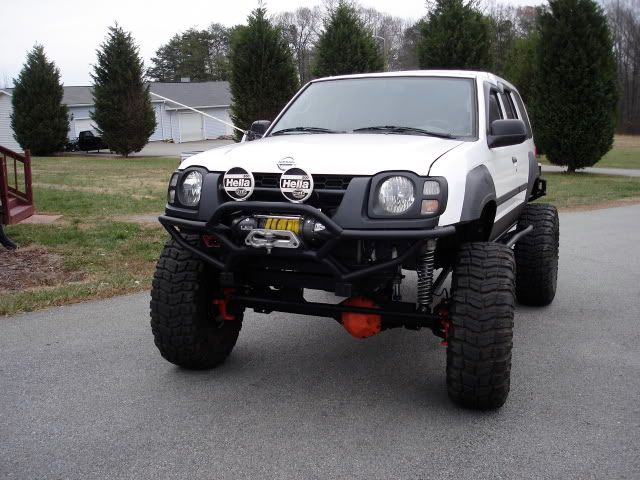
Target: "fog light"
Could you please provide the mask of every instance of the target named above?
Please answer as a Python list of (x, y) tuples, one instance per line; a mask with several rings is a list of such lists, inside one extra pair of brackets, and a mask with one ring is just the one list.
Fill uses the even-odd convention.
[(439, 195), (440, 193), (440, 187), (439, 183), (435, 181), (431, 181), (427, 180), (424, 184), (423, 189), (423, 195), (428, 196), (432, 196)]
[(439, 204), (438, 200), (424, 200), (422, 201), (421, 210), (421, 214), (425, 215), (428, 214), (432, 214), (437, 212), (439, 208)]

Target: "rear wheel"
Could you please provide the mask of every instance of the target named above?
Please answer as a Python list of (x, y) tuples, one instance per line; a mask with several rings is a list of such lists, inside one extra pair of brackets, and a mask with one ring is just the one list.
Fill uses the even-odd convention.
[(447, 362), (447, 378), (448, 394), (452, 401), (464, 407), (476, 409), (495, 409), (503, 405), (509, 393), (514, 310), (515, 264), (512, 250), (503, 244), (479, 242), (462, 245), (454, 268), (452, 282), (452, 300), (448, 333)]
[(526, 305), (541, 306), (550, 304), (555, 296), (557, 285), (559, 247), (559, 221), (557, 209), (553, 206), (548, 204), (527, 204), (518, 222), (518, 229), (523, 229), (532, 224), (533, 231), (518, 241), (515, 246), (516, 272), (516, 294), (519, 302)]
[[(201, 260), (171, 239), (165, 246), (158, 262), (151, 289), (151, 325), (155, 343), (162, 356), (171, 363), (191, 369), (206, 369), (222, 364), (235, 346), (242, 324), (242, 314), (237, 314), (233, 320), (226, 320), (212, 300), (222, 297), (216, 274)], [(191, 237), (189, 242), (198, 242), (198, 237)]]

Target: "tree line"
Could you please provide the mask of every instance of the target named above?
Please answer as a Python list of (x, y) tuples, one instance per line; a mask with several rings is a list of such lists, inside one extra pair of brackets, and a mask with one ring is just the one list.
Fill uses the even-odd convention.
[[(145, 72), (132, 35), (114, 26), (98, 53), (98, 59), (111, 43), (125, 40), (127, 54), (104, 62), (116, 73), (96, 68), (93, 77), (97, 87), (106, 81), (110, 88), (96, 88), (94, 93), (119, 91), (129, 88), (148, 96), (142, 80), (175, 81), (187, 76), (192, 80), (229, 80), (233, 101), (231, 112), (234, 123), (245, 130), (255, 119), (272, 119), (300, 86), (315, 77), (353, 73), (434, 68), (489, 70), (506, 78), (517, 86), (528, 105), (538, 145), (552, 162), (569, 165), (570, 170), (595, 163), (611, 146), (616, 118), (620, 131), (637, 132), (640, 103), (638, 89), (639, 59), (638, 0), (615, 0), (604, 10), (592, 0), (551, 0), (546, 7), (517, 7), (496, 3), (484, 9), (476, 0), (430, 0), (425, 16), (417, 21), (406, 21), (346, 0), (325, 0), (322, 6), (269, 15), (263, 6), (252, 11), (244, 25), (229, 27), (214, 23), (204, 30), (190, 29), (174, 36), (158, 49)], [(105, 94), (105, 101), (96, 98), (97, 111), (113, 107), (112, 116), (128, 107), (112, 100)], [(152, 131), (149, 114), (138, 119), (146, 131)], [(107, 124), (99, 112), (94, 114), (100, 130)], [(121, 76), (128, 78), (116, 86)], [(144, 101), (141, 108), (148, 112)]]

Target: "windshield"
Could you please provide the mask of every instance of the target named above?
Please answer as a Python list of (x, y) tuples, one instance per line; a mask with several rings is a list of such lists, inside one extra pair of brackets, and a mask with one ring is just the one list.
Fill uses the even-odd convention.
[(475, 137), (475, 92), (473, 79), (444, 77), (375, 77), (322, 81), (309, 85), (286, 111), (272, 129), (270, 134), (337, 133), (353, 132), (370, 134), (381, 133), (392, 133), (409, 135), (426, 134), (460, 137)]

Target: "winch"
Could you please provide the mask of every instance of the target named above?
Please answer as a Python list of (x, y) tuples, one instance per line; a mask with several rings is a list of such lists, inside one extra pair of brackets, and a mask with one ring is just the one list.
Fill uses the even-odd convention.
[(296, 215), (272, 215), (256, 214), (247, 216), (242, 216), (233, 220), (231, 226), (235, 239), (255, 248), (265, 248), (270, 253), (273, 248), (299, 248), (303, 243), (312, 244), (320, 242), (326, 239), (328, 234), (324, 225), (314, 219)]

